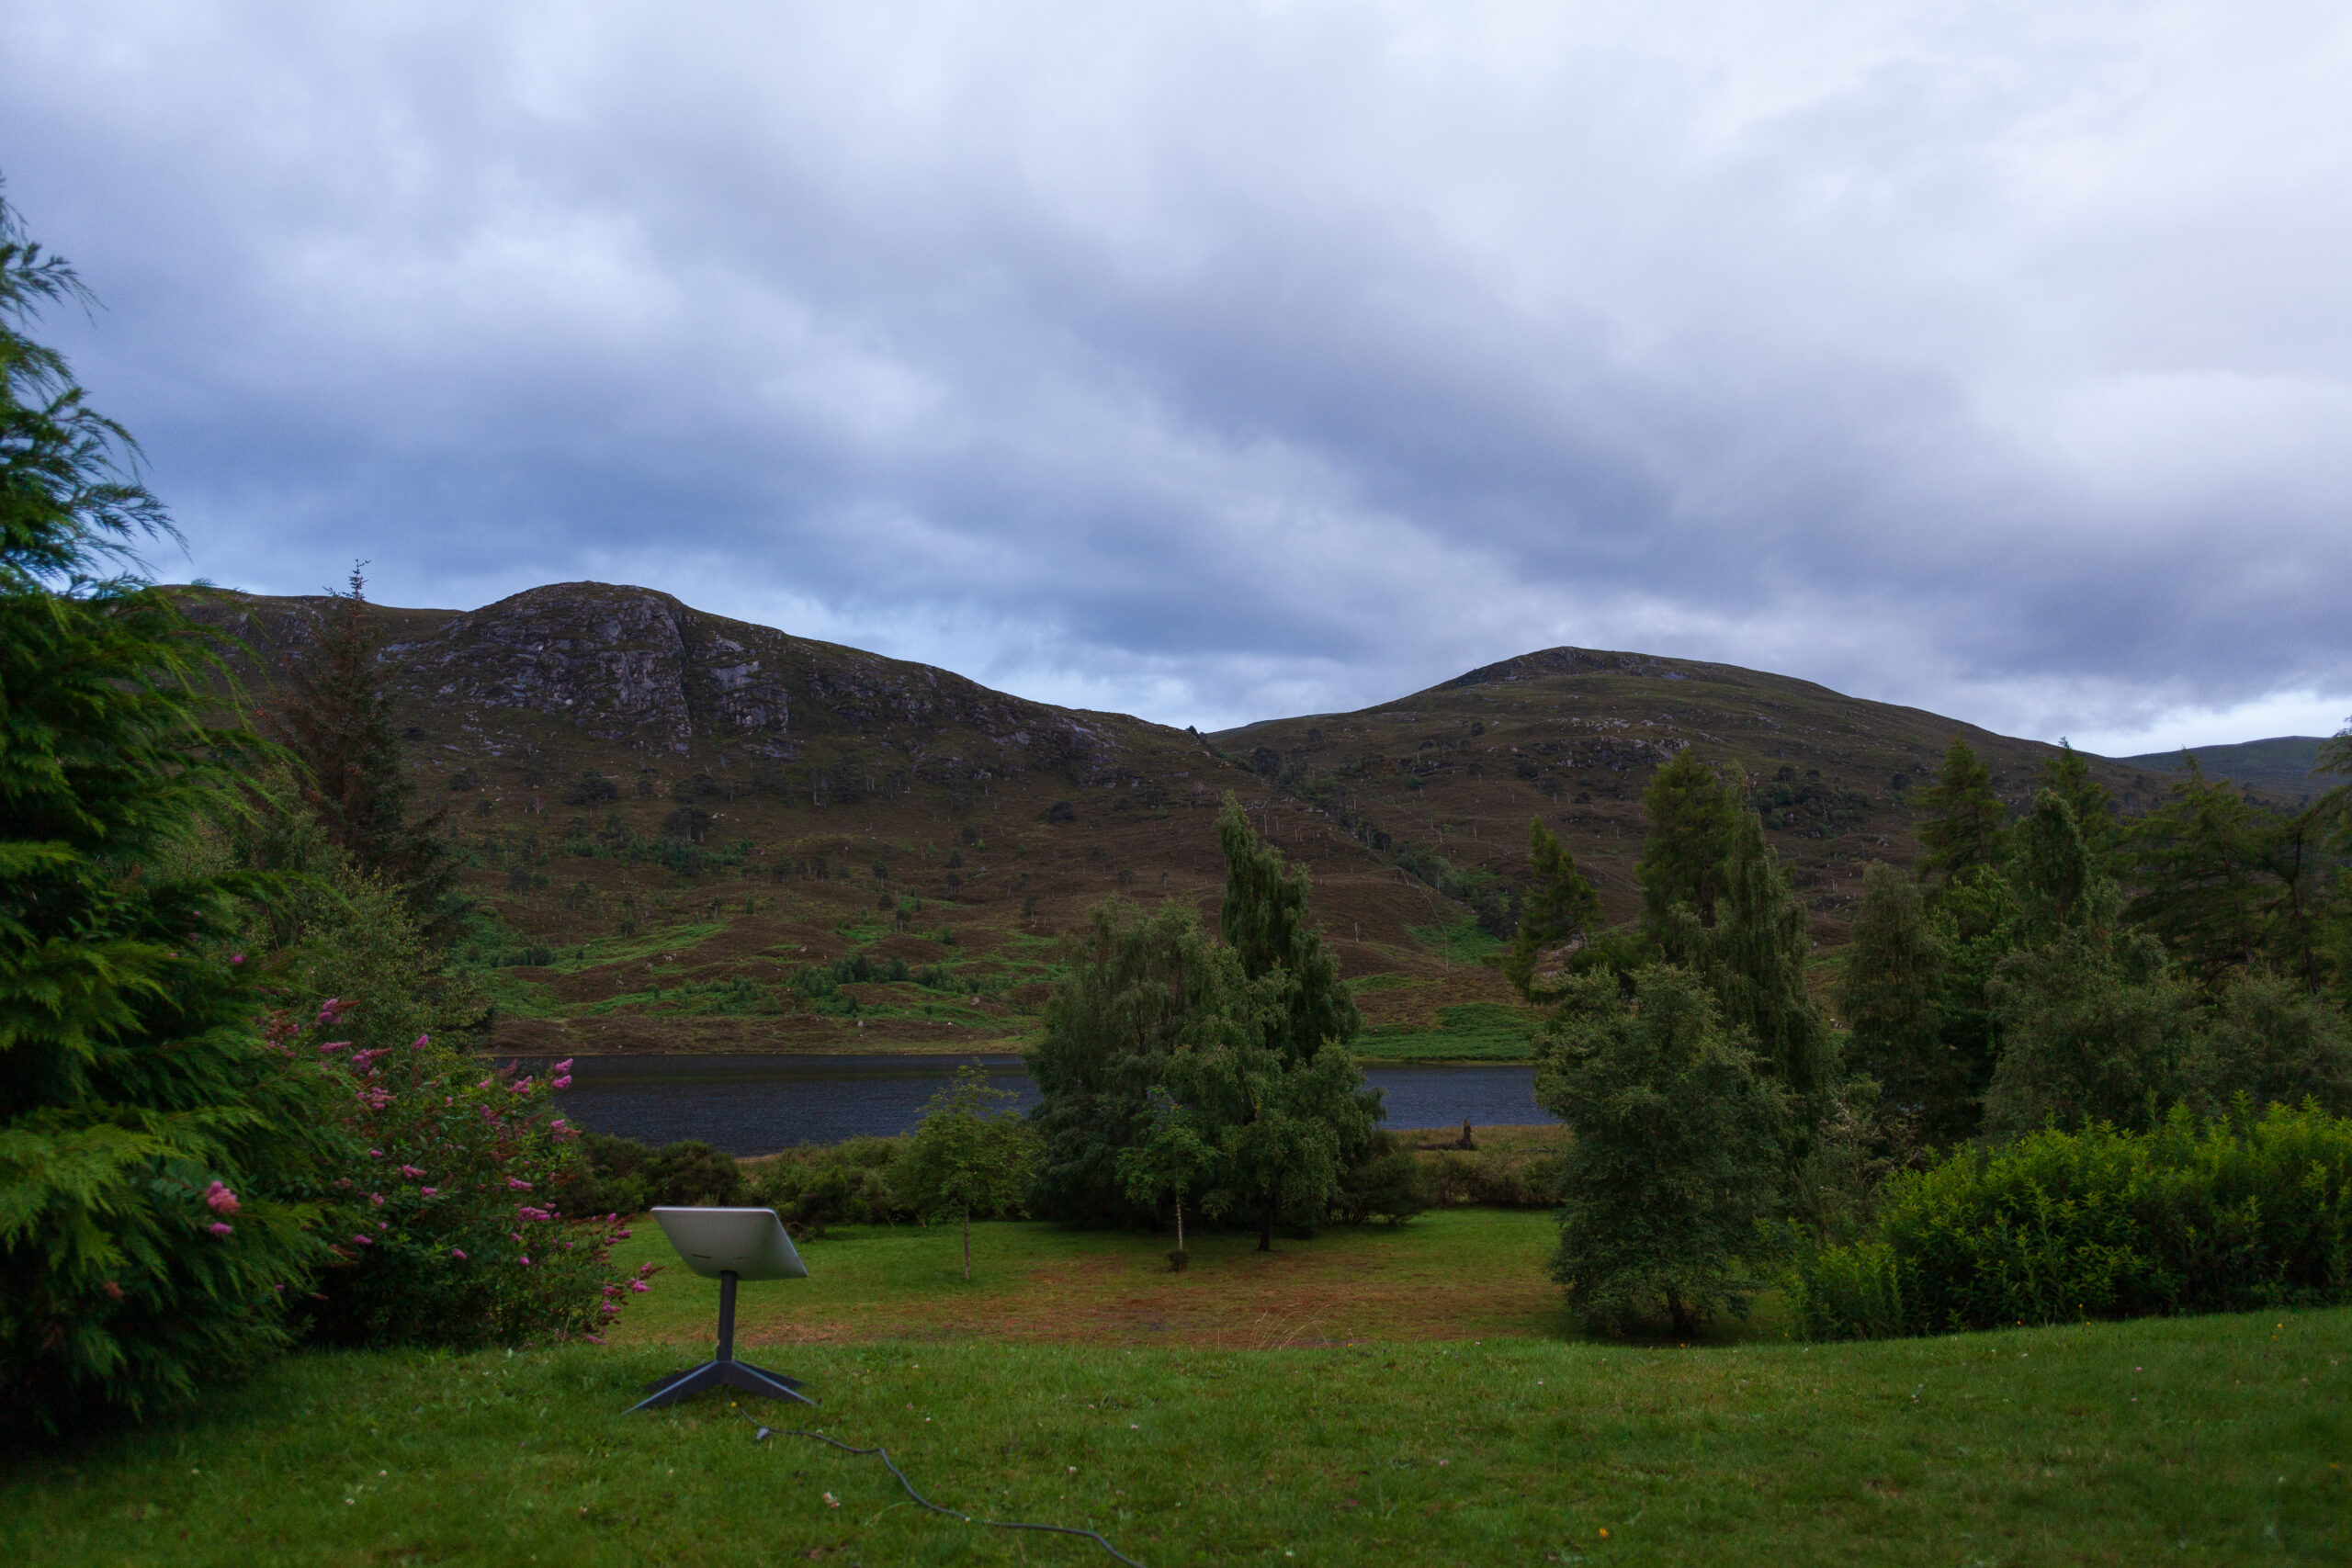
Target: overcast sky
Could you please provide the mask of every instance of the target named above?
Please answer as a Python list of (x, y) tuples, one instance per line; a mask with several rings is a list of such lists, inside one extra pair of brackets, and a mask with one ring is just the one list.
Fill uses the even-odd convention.
[(108, 308), (51, 323), (100, 405), (131, 424), (189, 541), (154, 569), (267, 592), (314, 592), (364, 556), (379, 601), (470, 607), (537, 583), (585, 577), (662, 587), (701, 607), (951, 668), (1027, 695), (1204, 727), (1377, 703), (1511, 653), (1563, 643), (1728, 660), (2109, 752), (2335, 729), (2352, 701), (2352, 14), (2339, 2), (1430, 4), (442, 5), (13, 2), (0, 15), (0, 172), (32, 233), (72, 259)]

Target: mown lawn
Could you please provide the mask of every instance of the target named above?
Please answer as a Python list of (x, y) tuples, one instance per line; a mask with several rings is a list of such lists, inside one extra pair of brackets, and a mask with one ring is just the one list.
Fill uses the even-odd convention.
[[(1041, 1223), (989, 1224), (974, 1227), (974, 1280), (963, 1281), (960, 1238), (955, 1226), (846, 1227), (802, 1247), (811, 1278), (741, 1288), (738, 1337), (751, 1346), (982, 1336), (1000, 1342), (1073, 1342), (1116, 1346), (1193, 1345), (1262, 1349), (1383, 1340), (1567, 1336), (1560, 1294), (1543, 1271), (1557, 1232), (1544, 1213), (1464, 1209), (1431, 1213), (1403, 1227), (1332, 1228), (1310, 1241), (1280, 1240), (1274, 1254), (1257, 1253), (1255, 1233), (1188, 1231), (1189, 1269), (1173, 1273), (1166, 1258), (1173, 1237), (1107, 1231), (1074, 1232)], [(616, 1345), (699, 1341), (715, 1321), (718, 1284), (671, 1266), (655, 1276), (655, 1290), (635, 1299), (613, 1337)], [(656, 1225), (643, 1221), (615, 1255), (619, 1263), (675, 1263)]]
[[(747, 1355), (805, 1378), (825, 1404), (804, 1419), (856, 1444), (881, 1442), (936, 1500), (1002, 1517), (1092, 1525), (1152, 1568), (1172, 1563), (1991, 1563), (2352, 1561), (2352, 1310), (2173, 1320), (1836, 1347), (1791, 1345), (1770, 1329), (1702, 1347), (1607, 1347), (1566, 1339), (1556, 1314), (1514, 1305), (1455, 1323), (1437, 1305), (1416, 1316), (1393, 1292), (1463, 1301), (1458, 1282), (1415, 1272), (1453, 1257), (1456, 1275), (1497, 1284), (1549, 1238), (1542, 1215), (1437, 1214), (1397, 1235), (1330, 1235), (1254, 1264), (1223, 1237), (1200, 1246), (1167, 1322), (1113, 1310), (1154, 1288), (1144, 1242), (1009, 1225), (981, 1228), (981, 1280), (961, 1285), (949, 1235), (866, 1236), (809, 1247), (810, 1281), (744, 1288)], [(1091, 1543), (979, 1529), (912, 1508), (879, 1465), (793, 1438), (754, 1441), (751, 1417), (799, 1426), (803, 1413), (710, 1403), (631, 1416), (639, 1385), (690, 1358), (709, 1290), (668, 1271), (611, 1346), (506, 1354), (304, 1354), (185, 1416), (16, 1468), (0, 1482), (0, 1561), (55, 1563), (1109, 1563)], [(1267, 1308), (1314, 1278), (1334, 1294), (1312, 1335), (1289, 1329)], [(1235, 1326), (1251, 1311), (1269, 1314), (1261, 1340)]]

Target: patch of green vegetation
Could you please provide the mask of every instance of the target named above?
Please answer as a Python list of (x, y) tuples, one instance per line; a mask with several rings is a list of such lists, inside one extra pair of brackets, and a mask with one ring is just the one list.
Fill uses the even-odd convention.
[(572, 1010), (582, 1016), (598, 1016), (625, 1011), (654, 1012), (674, 1016), (769, 1016), (786, 1010), (773, 988), (740, 976), (722, 979), (675, 986), (652, 985), (646, 989), (594, 1001)]
[[(882, 1444), (926, 1496), (989, 1517), (1091, 1526), (1151, 1568), (1261, 1558), (1283, 1564), (1764, 1561), (1794, 1565), (1982, 1562), (2340, 1562), (2352, 1556), (2352, 1484), (2335, 1457), (2352, 1448), (2352, 1410), (2335, 1371), (2352, 1351), (2352, 1310), (2159, 1320), (1830, 1347), (1611, 1348), (1537, 1338), (1411, 1338), (1325, 1345), (1314, 1323), (1273, 1324), (1264, 1349), (1006, 1342), (975, 1325), (938, 1337), (865, 1343), (791, 1342), (801, 1303), (874, 1247), (925, 1251), (905, 1289), (976, 1307), (1004, 1286), (1011, 1225), (976, 1226), (979, 1280), (956, 1282), (952, 1235), (937, 1229), (812, 1247), (809, 1281), (742, 1286), (743, 1315), (759, 1360), (805, 1379), (826, 1404), (816, 1425), (849, 1444)], [(13, 1466), (0, 1485), (0, 1554), (43, 1564), (372, 1562), (756, 1564), (812, 1555), (895, 1564), (1101, 1561), (1091, 1548), (974, 1527), (913, 1508), (876, 1460), (753, 1429), (789, 1412), (707, 1398), (656, 1413), (628, 1414), (647, 1381), (706, 1349), (718, 1287), (669, 1263), (628, 1332), (674, 1342), (522, 1353), (309, 1352), (213, 1394), (203, 1408)], [(1168, 1293), (1210, 1300), (1236, 1272), (1222, 1260), (1163, 1280)]]
[(1396, 1023), (1365, 1031), (1354, 1043), (1354, 1052), (1361, 1059), (1384, 1060), (1528, 1061), (1533, 1057), (1533, 1040), (1541, 1022), (1530, 1010), (1506, 1003), (1480, 1001), (1441, 1007), (1435, 1028)]
[(1487, 955), (1503, 951), (1509, 944), (1481, 929), (1475, 916), (1465, 914), (1449, 925), (1408, 926), (1408, 932), (1419, 944), (1453, 963), (1475, 964)]
[(1408, 987), (1416, 983), (1407, 977), (1394, 972), (1385, 972), (1354, 978), (1344, 983), (1351, 993), (1358, 994)]

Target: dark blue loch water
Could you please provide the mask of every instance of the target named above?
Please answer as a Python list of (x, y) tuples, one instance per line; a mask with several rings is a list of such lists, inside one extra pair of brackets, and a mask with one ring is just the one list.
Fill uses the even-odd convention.
[[(1037, 1094), (1016, 1057), (732, 1055), (576, 1059), (571, 1087), (556, 1097), (565, 1116), (590, 1131), (660, 1144), (686, 1139), (703, 1140), (739, 1156), (764, 1154), (799, 1143), (831, 1143), (859, 1135), (894, 1135), (910, 1130), (926, 1102), (964, 1062), (977, 1061), (1025, 1109)], [(1366, 1082), (1384, 1090), (1391, 1128), (1531, 1123), (1549, 1119), (1532, 1100), (1532, 1067), (1524, 1066), (1382, 1066), (1366, 1067)]]

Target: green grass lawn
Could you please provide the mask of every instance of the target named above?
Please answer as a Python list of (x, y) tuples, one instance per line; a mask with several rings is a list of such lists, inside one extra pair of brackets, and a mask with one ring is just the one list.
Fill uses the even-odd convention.
[[(884, 1445), (931, 1497), (994, 1517), (1094, 1526), (1151, 1568), (1176, 1563), (1984, 1563), (2342, 1562), (2352, 1558), (2352, 1310), (2168, 1320), (1833, 1347), (1788, 1344), (1770, 1327), (1697, 1348), (1597, 1346), (1566, 1338), (1555, 1310), (1442, 1322), (1461, 1303), (1414, 1317), (1396, 1302), (1338, 1313), (1330, 1329), (1396, 1325), (1382, 1335), (1291, 1334), (1278, 1348), (1237, 1348), (1213, 1309), (1174, 1327), (1038, 1326), (1149, 1292), (1149, 1241), (990, 1224), (977, 1242), (980, 1279), (961, 1284), (952, 1233), (870, 1234), (810, 1246), (811, 1280), (744, 1288), (746, 1357), (807, 1379), (823, 1409), (747, 1414)], [(914, 1509), (878, 1464), (797, 1438), (755, 1442), (748, 1416), (718, 1401), (628, 1416), (640, 1384), (699, 1354), (713, 1288), (675, 1269), (661, 1274), (612, 1345), (507, 1354), (302, 1354), (185, 1416), (15, 1468), (0, 1480), (0, 1561), (38, 1563), (1086, 1563), (1110, 1562), (1086, 1542), (983, 1530)], [(1263, 1306), (1319, 1279), (1338, 1301), (1447, 1288), (1428, 1268), (1498, 1286), (1549, 1237), (1544, 1216), (1468, 1213), (1435, 1215), (1397, 1234), (1332, 1234), (1253, 1263), (1241, 1238), (1205, 1238), (1181, 1288)]]

